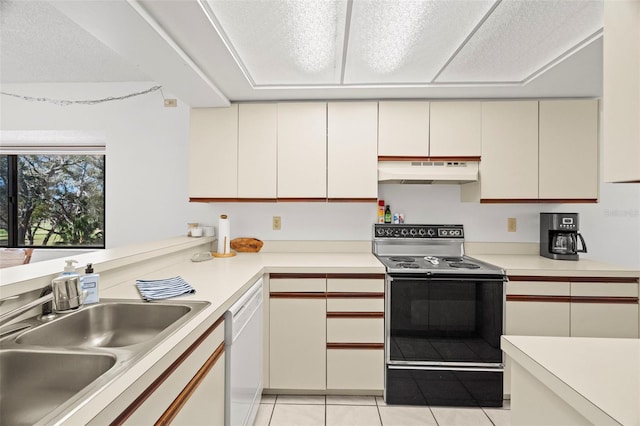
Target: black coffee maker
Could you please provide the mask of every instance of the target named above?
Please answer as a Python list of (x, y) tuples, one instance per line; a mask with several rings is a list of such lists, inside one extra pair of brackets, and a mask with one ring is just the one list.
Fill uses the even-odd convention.
[[(540, 213), (540, 255), (548, 258), (562, 260), (579, 260), (579, 253), (587, 253), (587, 248), (585, 242), (582, 236), (579, 232), (579, 222), (578, 213)], [(578, 247), (580, 242), (581, 248)]]

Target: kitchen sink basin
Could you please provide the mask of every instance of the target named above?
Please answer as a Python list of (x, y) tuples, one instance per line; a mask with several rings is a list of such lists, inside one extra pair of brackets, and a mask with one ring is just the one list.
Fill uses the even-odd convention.
[(0, 350), (0, 425), (13, 425), (34, 424), (113, 367), (116, 362), (116, 357), (108, 354), (82, 353), (74, 353), (58, 351), (47, 352), (23, 350)]
[(114, 299), (102, 299), (99, 303), (85, 306), (73, 312), (58, 315), (56, 319), (44, 323), (36, 317), (20, 321), (14, 332), (5, 330), (0, 342), (0, 425), (18, 425), (39, 423), (56, 423), (73, 408), (80, 405), (93, 394), (120, 376), (207, 306), (209, 302), (187, 301), (170, 301), (148, 302)]
[(185, 304), (163, 304), (128, 302), (114, 302), (94, 305), (89, 305), (78, 311), (42, 325), (30, 331), (25, 332), (16, 339), (16, 343), (43, 346), (88, 347), (100, 347), (111, 348), (128, 346), (138, 344), (149, 340), (177, 322), (193, 309)]

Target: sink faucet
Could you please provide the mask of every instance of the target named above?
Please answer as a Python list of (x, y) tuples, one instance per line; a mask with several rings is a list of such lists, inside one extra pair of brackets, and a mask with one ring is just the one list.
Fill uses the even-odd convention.
[[(1, 325), (15, 318), (31, 309), (40, 305), (47, 304), (49, 305), (49, 309), (51, 309), (51, 302), (53, 299), (53, 295), (51, 292), (51, 286), (46, 286), (43, 290), (39, 298), (5, 313), (0, 316), (0, 325)], [(45, 309), (43, 306), (43, 315)], [(49, 288), (49, 292), (45, 291)]]

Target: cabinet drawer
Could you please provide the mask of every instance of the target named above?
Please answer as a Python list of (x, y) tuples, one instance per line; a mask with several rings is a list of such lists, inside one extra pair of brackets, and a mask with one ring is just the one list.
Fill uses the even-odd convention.
[(384, 279), (357, 279), (327, 278), (327, 292), (373, 292), (384, 293)]
[(327, 389), (368, 390), (372, 390), (381, 391), (384, 386), (384, 349), (327, 349)]
[(570, 303), (566, 302), (506, 302), (505, 334), (510, 335), (556, 336), (561, 336), (568, 337), (570, 332)]
[(604, 297), (638, 297), (638, 284), (634, 283), (617, 283), (595, 282), (571, 282), (571, 296), (581, 296)]
[(384, 343), (384, 318), (327, 318), (327, 342), (334, 343)]
[(269, 280), (270, 286), (270, 292), (326, 292), (326, 278), (285, 278), (287, 279), (278, 278)]
[(327, 299), (327, 312), (384, 312), (384, 298), (335, 298), (331, 297)]
[(507, 295), (535, 295), (566, 296), (570, 296), (570, 286), (569, 282), (556, 282), (534, 281), (509, 281), (506, 285), (506, 291)]
[(638, 314), (639, 316), (638, 304), (618, 304), (596, 303), (571, 303), (571, 337), (623, 337), (638, 338)]

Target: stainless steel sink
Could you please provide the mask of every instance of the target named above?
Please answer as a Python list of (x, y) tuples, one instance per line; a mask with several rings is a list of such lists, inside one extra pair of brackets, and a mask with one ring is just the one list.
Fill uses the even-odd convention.
[(0, 350), (0, 425), (12, 425), (33, 424), (113, 367), (116, 361), (115, 355), (99, 354), (13, 350)]
[(62, 315), (53, 321), (43, 323), (35, 318), (20, 321), (20, 326), (30, 327), (0, 339), (0, 425), (16, 425), (42, 423), (54, 423), (93, 394), (116, 379), (209, 304), (205, 302), (166, 301), (149, 303), (125, 300), (103, 299), (99, 304), (86, 306), (74, 312)]
[(176, 325), (177, 321), (193, 309), (187, 305), (180, 305), (114, 302), (88, 306), (70, 315), (67, 315), (22, 334), (16, 339), (16, 343), (43, 346), (105, 347), (120, 347), (133, 345), (150, 340), (171, 325)]

